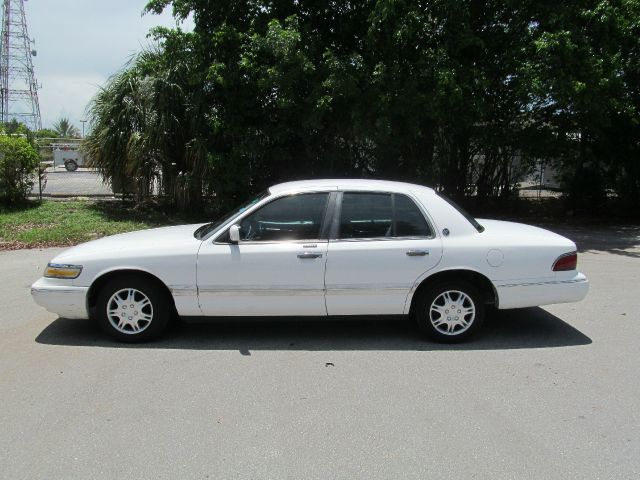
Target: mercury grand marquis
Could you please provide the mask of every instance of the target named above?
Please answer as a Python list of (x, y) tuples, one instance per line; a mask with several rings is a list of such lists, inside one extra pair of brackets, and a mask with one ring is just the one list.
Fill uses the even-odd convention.
[(70, 248), (52, 259), (41, 278), (32, 285), (31, 292), (37, 303), (60, 317), (96, 320), (105, 331), (120, 341), (145, 341), (159, 336), (171, 320), (178, 317), (203, 319), (217, 317), (313, 317), (379, 315), (410, 315), (429, 338), (443, 342), (463, 341), (481, 328), (487, 306), (508, 309), (578, 301), (587, 296), (588, 279), (577, 271), (576, 246), (571, 240), (541, 228), (503, 221), (475, 219), (433, 189), (413, 184), (368, 180), (312, 180), (278, 184), (214, 223), (157, 228), (106, 237)]

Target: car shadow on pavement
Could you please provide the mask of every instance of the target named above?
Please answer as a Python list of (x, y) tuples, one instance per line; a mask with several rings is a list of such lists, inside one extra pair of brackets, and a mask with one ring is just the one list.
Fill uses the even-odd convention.
[(539, 307), (506, 311), (495, 311), (490, 314), (481, 332), (469, 342), (450, 345), (433, 343), (424, 339), (410, 320), (396, 319), (315, 321), (290, 319), (275, 321), (249, 321), (200, 324), (186, 324), (174, 322), (162, 338), (154, 342), (141, 344), (126, 344), (114, 342), (107, 338), (94, 322), (59, 318), (46, 327), (35, 340), (39, 344), (112, 348), (190, 349), (197, 350), (236, 350), (247, 356), (251, 351), (268, 350), (288, 350), (317, 351), (340, 350), (389, 350), (412, 351), (465, 350), (490, 350), (562, 347), (592, 344), (591, 339), (564, 321)]

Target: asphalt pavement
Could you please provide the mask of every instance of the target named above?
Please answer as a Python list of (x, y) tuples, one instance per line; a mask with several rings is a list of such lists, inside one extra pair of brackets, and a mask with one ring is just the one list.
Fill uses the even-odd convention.
[(0, 479), (105, 479), (118, 478), (189, 479), (451, 479), (455, 478), (528, 479), (631, 479), (640, 476), (640, 230), (627, 227), (607, 230), (566, 229), (581, 247), (579, 267), (591, 280), (591, 292), (582, 303), (500, 312), (490, 318), (482, 334), (470, 343), (446, 347), (424, 341), (409, 322), (301, 322), (174, 326), (163, 340), (153, 344), (129, 346), (109, 342), (91, 322), (60, 319), (33, 304), (28, 287), (59, 249), (0, 252), (4, 273), (0, 283)]
[[(63, 166), (54, 168), (48, 168), (46, 172), (46, 180), (43, 185), (43, 194), (46, 196), (61, 197), (84, 196), (96, 197), (97, 196), (113, 196), (111, 188), (103, 182), (101, 177), (95, 170), (86, 168), (79, 168), (77, 171), (71, 172), (66, 171)], [(38, 195), (39, 191), (39, 185), (35, 184), (31, 192), (32, 195)]]

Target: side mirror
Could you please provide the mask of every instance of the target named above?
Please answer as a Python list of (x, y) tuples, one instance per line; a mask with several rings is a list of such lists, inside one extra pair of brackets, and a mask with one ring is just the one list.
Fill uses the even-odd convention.
[(240, 227), (237, 225), (233, 225), (230, 227), (229, 234), (230, 242), (236, 244), (234, 243), (238, 243), (240, 240)]

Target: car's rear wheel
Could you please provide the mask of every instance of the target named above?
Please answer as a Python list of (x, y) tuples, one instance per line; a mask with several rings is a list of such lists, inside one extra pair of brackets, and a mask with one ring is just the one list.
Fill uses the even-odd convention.
[(118, 340), (126, 342), (140, 342), (150, 340), (159, 336), (165, 329), (171, 317), (172, 308), (169, 301), (160, 289), (153, 282), (141, 277), (117, 277), (107, 282), (100, 291), (97, 298), (95, 314), (97, 320), (100, 325), (109, 335)]
[(462, 281), (442, 281), (429, 286), (421, 292), (416, 302), (413, 314), (420, 329), (432, 340), (444, 343), (454, 343), (463, 341), (476, 333), (483, 324), (485, 312), (485, 307), (482, 297), (477, 289), (472, 284)]

